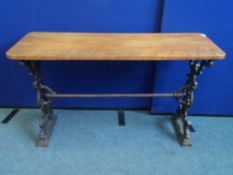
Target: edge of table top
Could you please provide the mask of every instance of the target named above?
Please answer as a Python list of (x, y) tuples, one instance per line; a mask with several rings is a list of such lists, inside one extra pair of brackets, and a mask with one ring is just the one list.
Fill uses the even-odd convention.
[[(224, 51), (220, 48), (211, 40), (204, 34), (202, 33), (84, 33), (76, 32), (78, 33), (60, 32), (30, 32), (17, 42), (14, 46), (9, 49), (6, 53), (7, 58), (13, 60), (44, 61), (77, 61), (81, 60), (92, 61), (155, 61), (184, 60), (219, 60), (224, 59), (226, 55)], [(167, 56), (159, 55), (160, 56), (148, 55), (144, 56), (140, 55), (131, 55), (127, 56), (123, 55), (109, 55), (111, 56), (105, 58), (102, 56), (87, 56), (75, 57), (67, 56), (66, 58), (62, 59), (60, 58), (56, 59), (55, 56), (46, 56), (45, 58), (41, 58), (37, 56), (29, 55), (31, 56), (23, 55), (16, 55), (15, 52), (18, 48), (20, 44), (30, 37), (32, 37), (38, 35), (68, 35), (75, 36), (79, 35), (79, 36), (83, 35), (90, 36), (115, 36), (135, 36), (133, 37), (142, 36), (169, 36), (167, 35), (173, 36), (177, 35), (178, 36), (185, 36), (204, 37), (206, 41), (209, 45), (217, 51), (214, 54), (210, 55), (202, 55), (201, 58), (195, 55), (191, 55), (187, 57), (179, 56), (175, 55), (169, 55), (169, 59)]]

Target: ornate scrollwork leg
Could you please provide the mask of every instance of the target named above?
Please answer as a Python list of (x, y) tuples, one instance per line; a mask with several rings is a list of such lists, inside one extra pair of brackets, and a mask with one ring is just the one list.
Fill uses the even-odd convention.
[(185, 86), (184, 86), (177, 91), (177, 93), (179, 93), (184, 94), (180, 97), (175, 98), (179, 104), (179, 107), (175, 114), (172, 118), (172, 120), (177, 136), (182, 146), (192, 146), (190, 135), (191, 122), (187, 119), (188, 111), (188, 109), (192, 106), (193, 102), (194, 94), (194, 90), (197, 88), (198, 84), (196, 80), (197, 76), (202, 74), (203, 71), (205, 67), (209, 67), (213, 65), (213, 61), (190, 61), (190, 71), (188, 74), (188, 79)]
[(38, 145), (40, 147), (47, 147), (48, 145), (50, 136), (52, 132), (52, 130), (56, 120), (56, 116), (54, 115), (52, 110), (51, 107), (51, 99), (50, 99), (45, 95), (48, 94), (53, 94), (54, 92), (48, 87), (42, 84), (42, 77), (40, 72), (41, 62), (37, 61), (22, 61), (22, 63), (23, 65), (28, 67), (29, 69), (30, 75), (32, 75), (35, 79), (34, 83), (33, 84), (37, 91), (37, 102), (40, 107), (42, 111), (42, 118), (40, 124), (41, 132), (40, 130)]

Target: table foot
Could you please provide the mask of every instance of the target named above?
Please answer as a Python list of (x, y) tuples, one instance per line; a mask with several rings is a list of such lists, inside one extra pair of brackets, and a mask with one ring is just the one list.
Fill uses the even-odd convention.
[(190, 147), (192, 146), (191, 139), (192, 138), (186, 138), (184, 134), (184, 132), (182, 132), (181, 125), (178, 120), (179, 119), (177, 119), (174, 117), (171, 118), (171, 119), (176, 135), (177, 139), (181, 146), (186, 147)]
[(57, 116), (52, 116), (54, 117), (48, 120), (46, 125), (45, 128), (41, 129), (39, 136), (39, 140), (37, 144), (37, 147), (48, 147), (49, 141), (52, 134), (53, 129), (57, 119)]

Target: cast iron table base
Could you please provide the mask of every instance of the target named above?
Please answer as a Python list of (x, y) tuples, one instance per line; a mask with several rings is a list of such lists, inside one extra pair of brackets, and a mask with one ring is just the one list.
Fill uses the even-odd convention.
[(37, 101), (42, 111), (42, 119), (40, 124), (41, 132), (40, 131), (38, 146), (41, 147), (47, 147), (49, 142), (50, 137), (52, 133), (53, 127), (56, 121), (56, 118), (52, 111), (51, 104), (53, 99), (62, 97), (65, 98), (85, 98), (118, 97), (171, 97), (175, 98), (179, 105), (179, 106), (175, 114), (172, 118), (172, 123), (175, 129), (176, 134), (178, 140), (182, 146), (188, 147), (192, 145), (190, 135), (190, 131), (191, 123), (188, 119), (188, 109), (193, 105), (194, 90), (197, 88), (198, 84), (196, 80), (197, 76), (201, 75), (205, 67), (210, 67), (213, 63), (213, 61), (205, 61), (196, 60), (194, 61), (189, 61), (190, 72), (188, 74), (188, 78), (186, 84), (174, 93), (152, 94), (58, 94), (51, 89), (47, 86), (43, 84), (42, 80), (42, 76), (40, 71), (41, 63), (40, 61), (21, 61), (21, 63), (29, 68), (30, 75), (32, 75), (35, 79), (34, 86), (37, 91)]

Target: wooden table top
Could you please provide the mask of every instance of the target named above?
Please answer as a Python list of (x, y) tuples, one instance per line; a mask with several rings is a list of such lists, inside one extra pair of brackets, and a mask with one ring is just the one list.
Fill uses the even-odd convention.
[(6, 54), (9, 59), (16, 60), (133, 60), (147, 60), (151, 61), (168, 60), (216, 60), (225, 58), (225, 53), (209, 39), (204, 34), (196, 33), (150, 34), (128, 34), (106, 33), (65, 33), (33, 32), (28, 34), (12, 47)]

